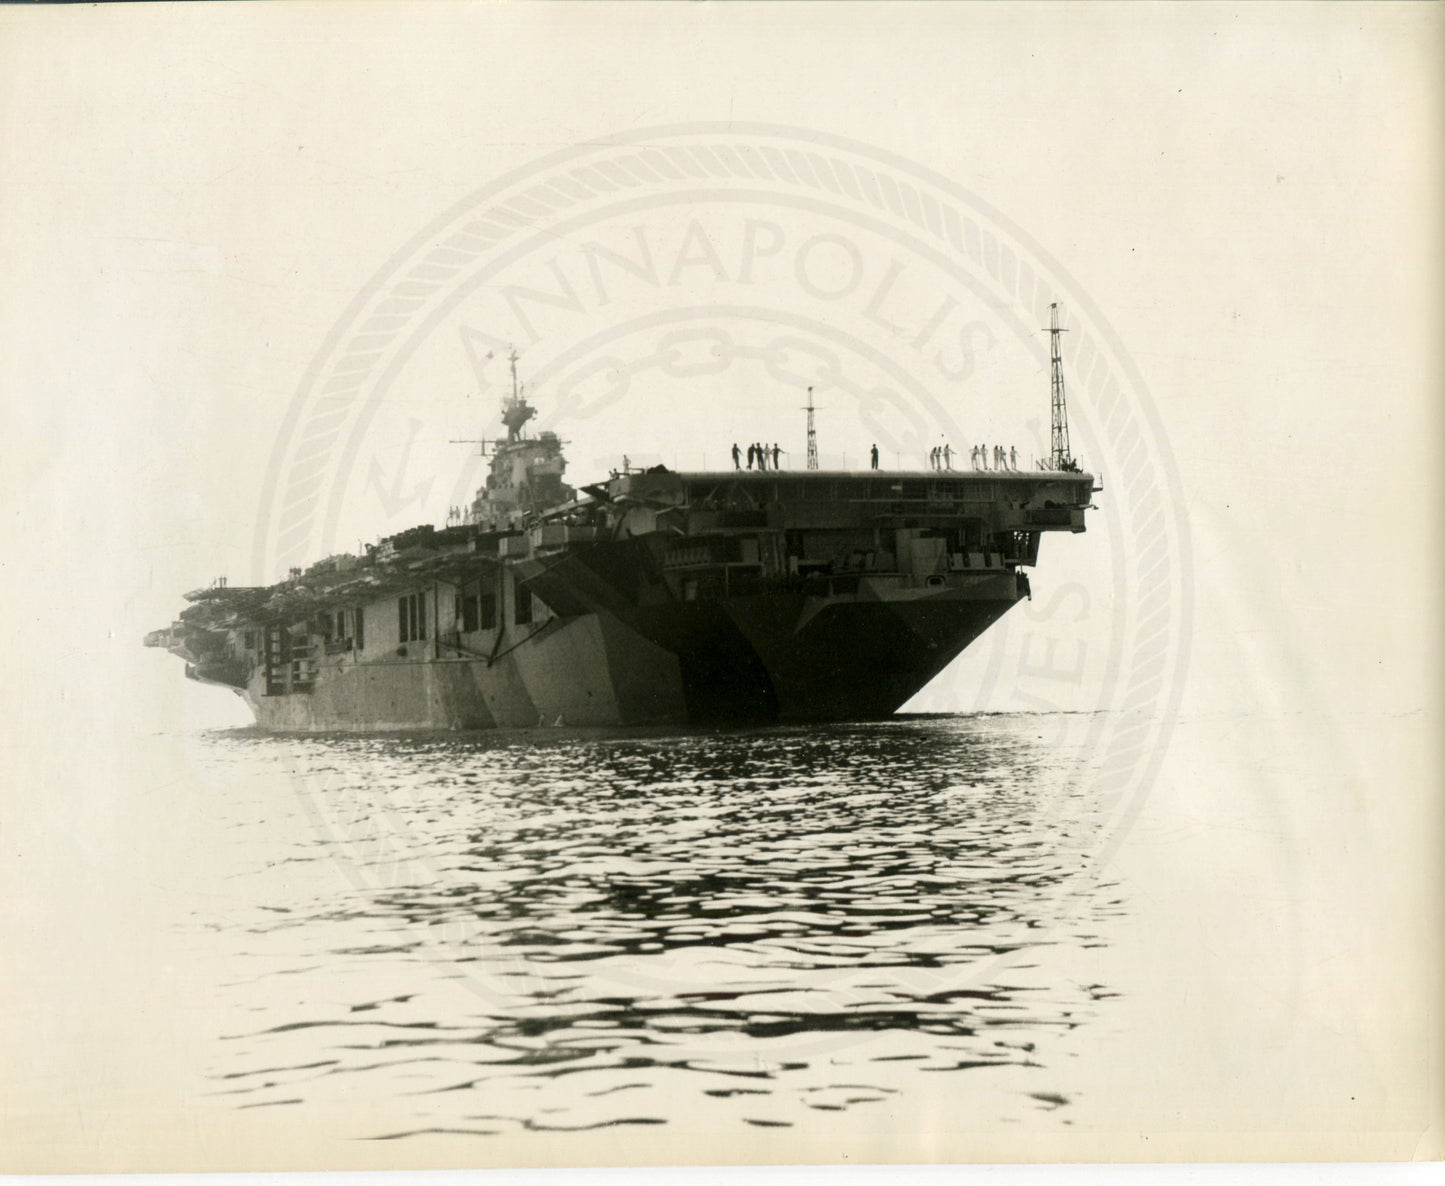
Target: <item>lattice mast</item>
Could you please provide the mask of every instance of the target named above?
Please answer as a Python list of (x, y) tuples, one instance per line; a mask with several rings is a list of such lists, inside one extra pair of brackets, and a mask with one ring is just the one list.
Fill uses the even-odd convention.
[(813, 389), (810, 385), (807, 389), (808, 395), (808, 401), (806, 406), (807, 418), (807, 440), (806, 469), (811, 470), (819, 470), (819, 462), (815, 424), (815, 409), (813, 401)]
[(1060, 334), (1065, 331), (1059, 326), (1058, 305), (1051, 302), (1051, 325), (1048, 331), (1051, 336), (1051, 446), (1050, 465), (1053, 470), (1064, 470), (1072, 467), (1066, 408), (1065, 387), (1061, 357)]
[[(503, 422), (509, 431), (506, 443), (515, 443), (523, 438), (524, 424), (536, 414), (536, 410), (526, 402), (518, 376), (517, 365), (520, 357), (514, 347), (509, 354), (511, 381), (511, 395), (504, 394), (501, 405)], [(493, 457), (502, 441), (485, 438), (473, 439), (452, 439), (449, 443), (475, 443), (481, 445), (480, 456), (487, 457), (487, 444), (493, 445)], [(494, 355), (489, 351), (484, 358), (491, 359)]]
[(522, 440), (524, 424), (536, 414), (536, 409), (527, 403), (522, 387), (519, 383), (517, 371), (518, 354), (514, 347), (509, 354), (509, 358), (512, 390), (510, 396), (504, 398), (502, 419), (508, 430), (508, 443)]

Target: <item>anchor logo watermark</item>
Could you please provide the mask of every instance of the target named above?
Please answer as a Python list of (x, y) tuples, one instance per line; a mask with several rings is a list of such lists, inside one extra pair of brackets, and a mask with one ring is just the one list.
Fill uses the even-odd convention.
[[(1051, 536), (1046, 537), (1032, 601), (1004, 617), (969, 652), (969, 683), (943, 681), (922, 698), (924, 707), (1077, 710), (1049, 721), (1092, 754), (1090, 797), (1099, 825), (1093, 863), (1105, 862), (1150, 790), (1178, 707), (1190, 637), (1188, 528), (1169, 450), (1140, 374), (1089, 295), (1031, 235), (949, 178), (876, 148), (800, 128), (707, 124), (643, 129), (556, 153), (492, 182), (445, 213), (399, 249), (344, 312), (310, 367), (280, 432), (264, 488), (254, 563), (261, 579), (423, 520), (428, 497), (447, 496), (431, 517), (471, 501), (482, 465), (444, 442), (489, 419), (508, 384), (504, 358), (516, 346), (540, 425), (569, 439), (570, 479), (594, 480), (622, 461), (698, 469), (730, 469), (732, 443), (777, 442), (785, 468), (803, 468), (802, 403), (810, 387), (818, 402), (823, 467), (864, 469), (875, 446), (883, 469), (924, 469), (937, 446), (963, 469), (977, 446), (1006, 444), (1024, 467), (1049, 454), (1047, 334), (1052, 303), (1064, 310), (1073, 451), (1106, 485), (1083, 538), (1098, 580), (1049, 579)], [(426, 858), (406, 845), (405, 814), (378, 802), (371, 816), (404, 863)], [(447, 423), (432, 434), (415, 428), (424, 408)], [(354, 836), (358, 814), (350, 809), (339, 839)], [(325, 795), (315, 795), (317, 821), (327, 823)]]

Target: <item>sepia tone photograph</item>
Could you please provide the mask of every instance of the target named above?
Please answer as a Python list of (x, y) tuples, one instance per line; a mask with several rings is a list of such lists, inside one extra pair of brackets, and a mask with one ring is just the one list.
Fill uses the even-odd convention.
[(0, 11), (0, 391), (7, 507), (0, 589), (11, 625), (0, 814), (0, 1173), (40, 1173), (1159, 1162), (1422, 1162), (1442, 1157), (1440, 720), (1442, 15), (1439, 5), (337, 3), (34, 5)]

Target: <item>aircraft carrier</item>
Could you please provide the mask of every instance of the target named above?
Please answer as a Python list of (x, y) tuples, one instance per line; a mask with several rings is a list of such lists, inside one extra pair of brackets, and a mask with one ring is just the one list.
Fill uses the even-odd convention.
[(284, 732), (656, 724), (718, 724), (876, 719), (894, 712), (1030, 590), (1025, 568), (1036, 565), (1044, 532), (1082, 532), (1096, 482), (1069, 454), (1056, 309), (1053, 327), (1053, 437), (1050, 457), (1031, 471), (976, 450), (967, 469), (831, 471), (819, 469), (810, 412), (808, 470), (761, 468), (706, 472), (627, 468), (578, 492), (565, 483), (562, 443), (554, 433), (526, 431), (534, 411), (515, 383), (502, 408), (507, 437), (492, 444), (489, 473), (473, 504), (445, 527), (418, 526), (354, 554), (332, 556), (267, 588), (215, 585), (190, 593), (178, 620), (145, 639), (184, 658), (188, 677), (229, 687), (246, 699), (261, 727)]

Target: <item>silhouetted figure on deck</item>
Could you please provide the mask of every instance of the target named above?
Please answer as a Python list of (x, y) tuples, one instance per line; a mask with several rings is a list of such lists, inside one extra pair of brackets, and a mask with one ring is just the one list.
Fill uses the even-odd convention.
[(870, 453), (870, 468), (876, 471), (879, 467), (879, 451), (876, 443), (872, 445)]
[(754, 467), (756, 452), (756, 446), (750, 443), (747, 449), (747, 468), (750, 472)]
[(738, 445), (734, 443), (731, 450), (732, 458), (734, 462), (735, 470), (741, 470), (741, 453)]
[(943, 447), (943, 456), (944, 468), (951, 471), (952, 467), (951, 460), (951, 446), (946, 443)]
[(1017, 471), (1018, 467), (1017, 462), (1017, 449), (1015, 446), (1011, 446), (1009, 450), (1009, 463), (1012, 470)]

